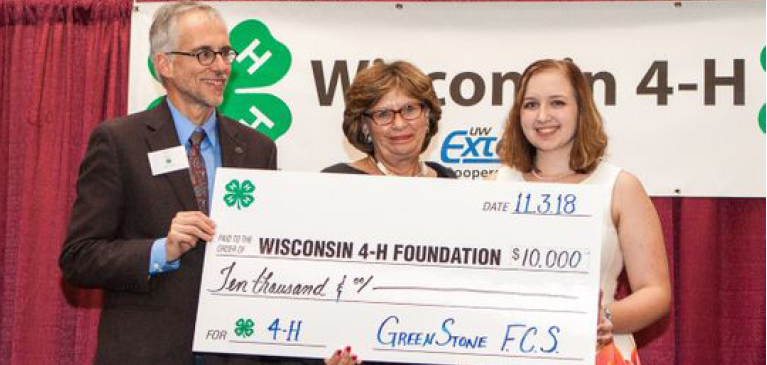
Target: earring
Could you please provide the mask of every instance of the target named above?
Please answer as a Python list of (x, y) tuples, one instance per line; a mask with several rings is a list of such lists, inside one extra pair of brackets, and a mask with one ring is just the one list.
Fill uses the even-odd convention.
[(372, 137), (370, 133), (369, 128), (367, 125), (368, 124), (364, 124), (362, 128), (362, 133), (367, 144), (372, 144)]

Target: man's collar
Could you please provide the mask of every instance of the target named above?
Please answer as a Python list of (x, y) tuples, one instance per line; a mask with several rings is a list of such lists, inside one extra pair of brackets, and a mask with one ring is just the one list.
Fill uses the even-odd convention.
[[(169, 98), (166, 98), (179, 139), (181, 144), (186, 144), (192, 134), (198, 127), (180, 112), (173, 104)], [(205, 132), (207, 136), (207, 139), (213, 148), (217, 147), (218, 140), (217, 119), (216, 112), (214, 111), (201, 127)]]

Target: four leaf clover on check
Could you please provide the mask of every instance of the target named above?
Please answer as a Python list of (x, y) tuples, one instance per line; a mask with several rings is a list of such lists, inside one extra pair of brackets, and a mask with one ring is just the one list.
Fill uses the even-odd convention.
[(228, 207), (232, 207), (236, 205), (238, 210), (244, 207), (246, 208), (254, 202), (253, 192), (255, 191), (255, 185), (249, 180), (245, 180), (241, 183), (237, 180), (233, 178), (225, 187), (227, 193), (225, 194), (224, 199), (225, 202)]
[(240, 337), (248, 337), (252, 336), (254, 332), (253, 328), (254, 324), (253, 320), (249, 319), (241, 318), (236, 322), (235, 334)]

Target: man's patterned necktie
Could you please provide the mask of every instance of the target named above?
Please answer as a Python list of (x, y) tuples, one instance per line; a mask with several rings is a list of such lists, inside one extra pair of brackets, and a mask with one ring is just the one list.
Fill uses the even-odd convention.
[(190, 137), (191, 147), (188, 152), (188, 156), (190, 167), (190, 175), (195, 195), (200, 211), (207, 215), (208, 213), (208, 187), (205, 163), (200, 152), (200, 146), (205, 137), (205, 131), (201, 129), (197, 129)]

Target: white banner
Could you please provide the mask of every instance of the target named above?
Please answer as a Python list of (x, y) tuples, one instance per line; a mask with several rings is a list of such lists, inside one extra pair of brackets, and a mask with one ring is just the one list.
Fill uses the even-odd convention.
[[(280, 149), (279, 164), (285, 170), (316, 171), (335, 163), (360, 157), (342, 135), (343, 91), (356, 72), (376, 58), (411, 61), (434, 79), (439, 98), (444, 98), (443, 121), (425, 156), (455, 169), (463, 177), (477, 178), (497, 169), (495, 147), (513, 99), (515, 82), (526, 66), (537, 59), (572, 57), (593, 82), (594, 93), (610, 139), (607, 159), (637, 174), (653, 195), (716, 196), (765, 196), (765, 74), (764, 57), (765, 1), (634, 2), (401, 2), (212, 2), (225, 16), (233, 45), (240, 51), (222, 111), (275, 138)], [(143, 110), (165, 92), (152, 77), (148, 65), (148, 31), (157, 3), (138, 3), (132, 19), (129, 112)]]
[(349, 344), (362, 359), (416, 363), (527, 364), (594, 364), (596, 337), (603, 197), (598, 186), (474, 182), (443, 179), (391, 178), (349, 175), (231, 169), (218, 169), (211, 215), (217, 223), (217, 234), (207, 247), (194, 341), (194, 351), (324, 358)]

